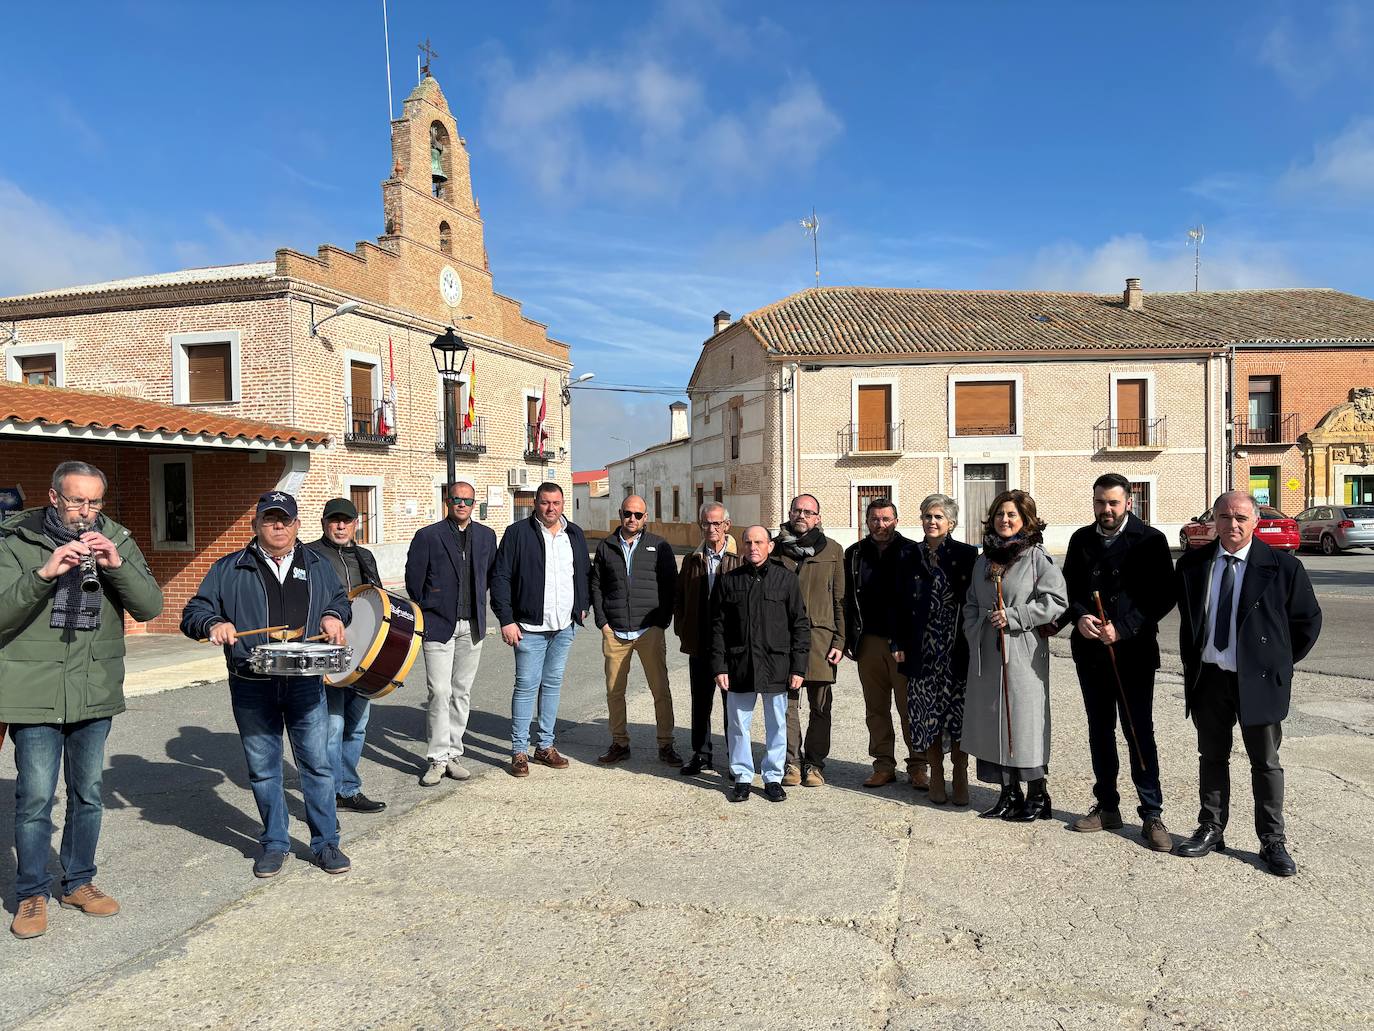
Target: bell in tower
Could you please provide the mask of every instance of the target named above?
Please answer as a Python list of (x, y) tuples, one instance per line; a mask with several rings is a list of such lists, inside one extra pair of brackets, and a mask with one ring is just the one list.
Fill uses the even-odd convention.
[(448, 176), (445, 170), (446, 164), (446, 154), (447, 134), (443, 126), (436, 122), (431, 125), (430, 137), (431, 165), (431, 183), (432, 195), (437, 198), (445, 199), (445, 186), (448, 180)]

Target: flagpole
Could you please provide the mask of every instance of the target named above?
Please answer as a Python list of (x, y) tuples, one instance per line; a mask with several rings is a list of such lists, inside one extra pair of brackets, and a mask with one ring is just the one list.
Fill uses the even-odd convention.
[(382, 4), (384, 27), (384, 36), (388, 98), (388, 122), (392, 121), (394, 110), (389, 52), (389, 30), (386, 0), (382, 0)]

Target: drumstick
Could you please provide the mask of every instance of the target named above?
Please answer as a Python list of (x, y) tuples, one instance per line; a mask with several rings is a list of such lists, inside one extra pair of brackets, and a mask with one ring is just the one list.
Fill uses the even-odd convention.
[[(279, 626), (272, 626), (245, 631), (236, 631), (236, 637), (244, 637), (290, 629), (288, 625), (281, 625)], [(211, 643), (209, 638), (198, 639), (198, 643)]]

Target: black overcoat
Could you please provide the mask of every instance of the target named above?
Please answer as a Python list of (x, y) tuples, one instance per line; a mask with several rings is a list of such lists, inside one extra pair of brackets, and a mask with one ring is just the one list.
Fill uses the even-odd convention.
[(729, 691), (772, 693), (787, 690), (791, 676), (806, 676), (812, 631), (796, 576), (774, 559), (757, 568), (747, 561), (726, 573), (718, 574), (711, 599), (712, 621), (711, 672), (715, 675), (726, 672), (730, 678)]
[[(892, 642), (893, 651), (904, 651), (904, 661), (898, 664), (898, 671), (909, 677), (918, 674), (920, 669), (922, 643), (925, 632), (926, 596), (933, 573), (930, 566), (930, 558), (924, 541), (912, 541), (904, 552), (900, 578), (903, 589), (901, 596), (902, 611), (899, 620), (899, 630)], [(963, 607), (979, 553), (978, 548), (947, 535), (938, 546), (938, 556), (947, 577), (954, 602), (956, 622), (961, 622)], [(969, 661), (968, 641), (961, 629), (955, 634), (951, 667), (956, 678), (963, 680)]]

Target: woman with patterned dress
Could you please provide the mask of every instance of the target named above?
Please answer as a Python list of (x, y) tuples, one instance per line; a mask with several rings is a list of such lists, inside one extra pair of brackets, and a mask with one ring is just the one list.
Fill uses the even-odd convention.
[(925, 540), (911, 545), (904, 580), (910, 607), (901, 623), (906, 632), (896, 656), (899, 670), (908, 676), (907, 700), (912, 749), (915, 754), (925, 754), (930, 764), (929, 800), (941, 806), (950, 798), (945, 789), (943, 758), (947, 750), (952, 762), (952, 801), (959, 806), (968, 805), (967, 754), (960, 749), (969, 648), (961, 627), (961, 612), (978, 553), (975, 547), (953, 539), (950, 532), (958, 525), (959, 504), (943, 494), (932, 494), (922, 502), (920, 511)]

